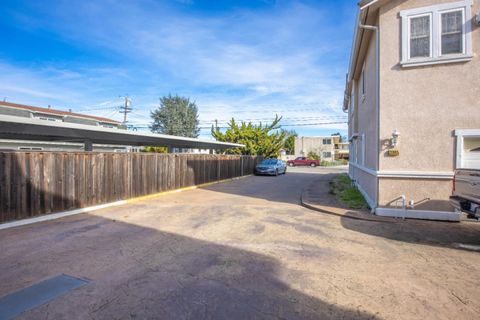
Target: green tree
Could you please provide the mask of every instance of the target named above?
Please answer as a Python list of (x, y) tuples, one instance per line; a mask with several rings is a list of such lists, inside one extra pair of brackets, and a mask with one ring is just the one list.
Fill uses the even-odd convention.
[(286, 153), (290, 155), (294, 154), (295, 150), (295, 138), (299, 135), (293, 130), (286, 130), (282, 129), (282, 133), (283, 131), (285, 134), (285, 139), (284, 143), (283, 148), (286, 152)]
[(222, 132), (218, 126), (212, 126), (212, 136), (218, 141), (244, 144), (246, 147), (240, 148), (227, 149), (227, 153), (232, 154), (255, 155), (260, 155), (266, 158), (273, 158), (278, 156), (283, 146), (286, 134), (284, 131), (279, 130), (281, 118), (276, 115), (275, 120), (270, 124), (266, 124), (254, 125), (250, 122), (242, 122), (239, 124), (232, 118), (226, 131)]
[(168, 147), (159, 147), (151, 146), (147, 146), (141, 151), (151, 153), (168, 153)]
[(173, 96), (169, 94), (168, 96), (165, 96), (160, 99), (160, 107), (150, 113), (153, 121), (150, 127), (152, 132), (187, 137), (198, 137), (200, 129), (198, 127), (199, 123), (198, 118), (198, 109), (195, 103), (190, 101), (189, 98), (181, 97), (177, 95)]

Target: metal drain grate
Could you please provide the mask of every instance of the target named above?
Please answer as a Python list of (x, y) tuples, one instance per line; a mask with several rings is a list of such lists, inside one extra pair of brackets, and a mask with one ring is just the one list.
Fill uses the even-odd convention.
[(62, 274), (58, 276), (45, 280), (31, 286), (9, 294), (0, 298), (0, 319), (11, 319), (26, 311), (33, 309), (54, 299), (61, 295), (70, 291), (87, 283), (88, 281)]

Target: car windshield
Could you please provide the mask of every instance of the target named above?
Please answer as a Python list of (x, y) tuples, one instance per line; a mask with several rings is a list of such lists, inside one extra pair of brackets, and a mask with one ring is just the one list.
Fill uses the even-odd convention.
[(268, 159), (264, 160), (259, 164), (264, 165), (273, 165), (277, 163), (277, 160), (275, 159)]

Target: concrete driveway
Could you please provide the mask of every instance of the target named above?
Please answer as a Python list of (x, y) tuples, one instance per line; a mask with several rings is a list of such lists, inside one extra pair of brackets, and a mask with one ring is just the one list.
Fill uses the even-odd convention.
[(413, 221), (387, 223), (355, 220), (320, 213), (298, 206), (301, 189), (316, 179), (325, 179), (338, 169), (312, 168), (289, 168), (287, 175), (276, 177), (250, 177), (201, 189), (163, 196), (154, 199), (43, 223), (0, 231), (0, 297), (43, 280), (62, 274), (90, 280), (88, 284), (70, 291), (43, 305), (20, 315), (22, 319), (323, 319), (331, 318), (360, 319), (477, 319), (480, 312), (480, 253), (462, 249), (458, 243), (480, 245), (480, 225), (472, 223), (452, 223)]

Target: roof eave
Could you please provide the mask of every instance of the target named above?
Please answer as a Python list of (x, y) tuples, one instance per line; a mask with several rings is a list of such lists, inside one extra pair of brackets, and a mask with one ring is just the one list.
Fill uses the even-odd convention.
[(358, 9), (355, 23), (353, 40), (352, 41), (352, 48), (350, 58), (346, 84), (345, 88), (345, 92), (343, 104), (342, 108), (344, 111), (348, 111), (350, 93), (352, 85), (353, 75), (355, 71), (356, 64), (360, 48), (361, 43), (360, 38), (361, 40), (364, 30), (359, 28), (359, 25), (365, 21), (368, 13), (368, 8), (381, 0), (363, 0), (358, 3)]

